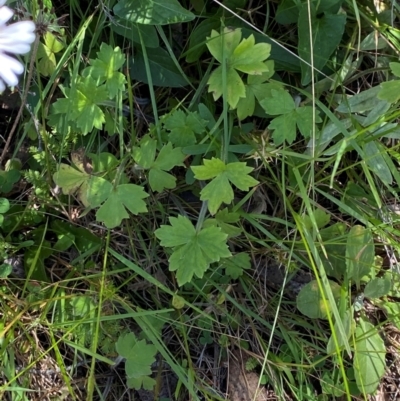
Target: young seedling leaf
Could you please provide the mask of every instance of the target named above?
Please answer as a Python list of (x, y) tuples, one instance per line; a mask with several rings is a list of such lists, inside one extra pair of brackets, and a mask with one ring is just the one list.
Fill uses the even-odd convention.
[(170, 271), (177, 271), (177, 279), (180, 286), (191, 281), (194, 274), (201, 279), (206, 271), (209, 267), (211, 263), (216, 262), (223, 258), (232, 256), (226, 244), (227, 235), (221, 232), (221, 229), (217, 227), (209, 227), (197, 232), (188, 218), (181, 216), (169, 218), (171, 226), (163, 225), (155, 231), (155, 235), (160, 239), (160, 245), (168, 247), (174, 247), (173, 252), (169, 259), (170, 264), (169, 267)]
[(234, 197), (233, 191), (231, 184), (235, 185), (239, 189), (243, 191), (248, 191), (250, 187), (257, 185), (258, 181), (248, 175), (254, 169), (245, 165), (247, 164), (242, 162), (237, 162), (226, 164), (218, 158), (213, 158), (210, 160), (204, 159), (204, 166), (192, 166), (195, 178), (199, 180), (205, 180), (212, 179), (212, 181), (203, 188), (201, 192), (201, 200), (207, 200), (210, 213), (214, 215), (222, 203), (230, 204)]
[(149, 196), (144, 190), (143, 187), (133, 184), (121, 184), (114, 188), (112, 188), (108, 194), (108, 198), (98, 210), (96, 214), (97, 219), (103, 222), (109, 228), (113, 228), (119, 225), (122, 220), (129, 217), (127, 210), (136, 215), (140, 213), (148, 212), (147, 211), (146, 203), (142, 200)]

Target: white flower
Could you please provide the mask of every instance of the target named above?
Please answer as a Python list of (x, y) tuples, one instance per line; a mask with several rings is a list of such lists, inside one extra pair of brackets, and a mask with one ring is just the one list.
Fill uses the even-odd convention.
[(0, 93), (4, 91), (7, 86), (14, 86), (18, 84), (18, 79), (17, 75), (21, 74), (24, 70), (24, 66), (17, 60), (9, 55), (12, 54), (24, 54), (30, 51), (31, 45), (34, 41), (36, 36), (35, 31), (35, 24), (31, 21), (22, 21), (6, 25), (6, 24), (12, 17), (14, 13), (9, 7), (5, 6), (6, 0), (0, 0)]

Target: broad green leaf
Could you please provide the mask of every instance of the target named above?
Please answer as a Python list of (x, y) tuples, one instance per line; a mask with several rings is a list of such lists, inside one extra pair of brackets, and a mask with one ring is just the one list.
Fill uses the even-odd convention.
[[(319, 288), (316, 280), (314, 280), (304, 286), (301, 290), (297, 297), (297, 307), (301, 313), (313, 319), (327, 319), (328, 313), (331, 313), (331, 311), (328, 300), (324, 303), (322, 295)], [(336, 283), (332, 281), (329, 281), (330, 286), (335, 299), (339, 299), (340, 295), (341, 287)]]
[(391, 288), (392, 282), (391, 284), (391, 279), (387, 276), (383, 277), (375, 278), (368, 282), (364, 290), (364, 296), (368, 298), (379, 298), (388, 294)]
[(212, 179), (212, 181), (203, 188), (201, 192), (201, 200), (206, 200), (209, 202), (208, 207), (211, 214), (214, 215), (222, 203), (230, 204), (233, 199), (234, 195), (231, 184), (233, 184), (242, 191), (248, 191), (250, 187), (257, 185), (258, 181), (248, 175), (248, 174), (254, 169), (245, 165), (247, 163), (237, 162), (226, 164), (222, 160), (215, 158), (210, 159), (212, 160), (204, 159), (204, 166), (191, 166), (192, 170), (196, 179), (201, 180), (205, 180)]
[(114, 99), (119, 91), (124, 91), (126, 82), (125, 75), (118, 71), (121, 69), (125, 62), (125, 56), (119, 47), (114, 48), (108, 44), (102, 43), (99, 52), (97, 52), (97, 59), (91, 59), (90, 62), (91, 66), (85, 69), (83, 73), (84, 76), (91, 76), (99, 84), (105, 83), (110, 99)]
[(13, 169), (6, 171), (0, 170), (0, 192), (6, 193), (10, 192), (15, 183), (19, 181), (21, 177), (21, 175), (20, 171), (15, 169)]
[(355, 333), (354, 356), (354, 360), (353, 364), (356, 382), (360, 392), (367, 394), (373, 394), (376, 390), (385, 372), (386, 365), (385, 362), (386, 350), (384, 342), (375, 326), (363, 318), (361, 318)]
[(119, 17), (135, 23), (151, 25), (164, 25), (192, 21), (196, 16), (182, 7), (177, 0), (136, 0), (133, 2), (129, 0), (119, 0), (113, 9), (114, 13)]
[(346, 257), (347, 277), (353, 281), (359, 289), (362, 278), (370, 273), (374, 266), (375, 248), (372, 235), (369, 229), (365, 229), (363, 226), (355, 225), (351, 229), (348, 235), (346, 250)]
[(182, 110), (176, 110), (163, 118), (164, 127), (169, 131), (169, 139), (174, 145), (182, 147), (197, 144), (196, 134), (202, 134), (204, 133), (207, 121), (202, 119), (197, 112), (185, 112)]
[(129, 217), (127, 210), (136, 215), (137, 214), (146, 212), (147, 210), (146, 203), (142, 200), (149, 196), (144, 190), (143, 187), (133, 184), (123, 184), (116, 187), (117, 188), (112, 188), (108, 195), (108, 198), (98, 210), (96, 214), (97, 219), (105, 224), (107, 228), (113, 228), (119, 225), (122, 220)]
[(392, 62), (390, 63), (389, 64), (389, 65), (394, 75), (400, 78), (400, 63), (396, 62)]
[(384, 184), (390, 186), (393, 180), (391, 171), (386, 162), (384, 157), (382, 153), (386, 152), (386, 150), (381, 143), (376, 141), (372, 141), (367, 143), (362, 147), (365, 153), (365, 157), (364, 159), (370, 170), (376, 174)]
[[(156, 86), (172, 88), (173, 87), (178, 88), (186, 86), (190, 83), (181, 73), (175, 64), (170, 55), (167, 51), (161, 48), (148, 48), (146, 51), (146, 55), (150, 70), (152, 80), (152, 84)], [(131, 63), (130, 74), (130, 78), (149, 84), (149, 80), (146, 71), (146, 63), (142, 52), (138, 51)]]
[(212, 16), (214, 17), (204, 19), (198, 24), (196, 26), (190, 34), (189, 43), (189, 48), (186, 53), (186, 62), (192, 63), (200, 59), (200, 56), (205, 52), (207, 48), (206, 43), (206, 38), (210, 35), (212, 30), (220, 28), (220, 19), (216, 16)]
[(171, 217), (169, 219), (171, 226), (163, 225), (155, 232), (156, 237), (160, 239), (160, 244), (163, 246), (174, 247), (173, 252), (169, 259), (169, 267), (170, 271), (177, 271), (177, 278), (179, 287), (191, 281), (194, 274), (201, 279), (212, 262), (217, 262), (222, 258), (232, 256), (226, 244), (227, 235), (221, 232), (221, 228), (213, 227), (204, 228), (199, 232), (197, 232), (188, 218), (179, 215), (177, 218)]
[[(309, 64), (301, 62), (302, 78), (302, 85), (305, 86), (311, 82), (312, 77), (311, 68), (322, 70), (329, 60), (330, 57), (337, 48), (342, 38), (346, 21), (346, 16), (342, 14), (333, 15), (335, 14), (325, 13), (317, 17), (316, 13), (315, 6), (311, 4), (311, 17), (309, 14), (308, 4), (303, 4), (300, 11), (298, 22), (298, 34), (299, 38), (298, 49), (299, 56)], [(310, 24), (312, 31), (312, 40), (310, 37)], [(311, 45), (312, 43), (313, 57), (311, 57)], [(312, 63), (313, 67), (310, 66)]]
[(347, 236), (346, 238), (346, 225), (343, 223), (336, 223), (328, 227), (320, 230), (320, 234), (323, 240), (324, 247), (328, 258), (321, 252), (321, 259), (327, 275), (335, 278), (339, 280), (343, 279), (346, 269), (346, 264), (345, 257)]
[(7, 212), (10, 208), (10, 203), (8, 199), (6, 198), (0, 198), (0, 213), (3, 214)]
[[(339, 350), (343, 350), (346, 342), (350, 339), (350, 337), (354, 332), (356, 328), (356, 323), (353, 316), (354, 312), (352, 308), (345, 311), (344, 316), (340, 322), (343, 328), (344, 328), (344, 332), (347, 338), (343, 338), (341, 332), (338, 328), (338, 324), (339, 323), (335, 322), (334, 326), (334, 330), (337, 339)], [(332, 354), (336, 352), (336, 347), (334, 339), (331, 333), (327, 346), (327, 353)]]
[(159, 41), (157, 32), (155, 26), (132, 23), (119, 17), (115, 17), (115, 25), (114, 23), (110, 26), (113, 31), (131, 41), (139, 44), (143, 43), (146, 48), (155, 48), (159, 47)]
[(373, 109), (377, 106), (376, 98), (379, 94), (380, 88), (378, 85), (369, 89), (360, 92), (350, 97), (342, 99), (343, 100), (336, 109), (337, 112), (344, 113), (364, 113)]
[(0, 278), (6, 278), (12, 273), (13, 269), (13, 268), (10, 264), (4, 263), (0, 265)]
[[(318, 208), (313, 211), (314, 218), (316, 222), (318, 228), (322, 228), (326, 226), (329, 223), (330, 219), (330, 215), (319, 208)], [(310, 216), (306, 215), (302, 217), (304, 222), (305, 227), (309, 230), (312, 230), (313, 226)]]
[(232, 256), (233, 257), (223, 259), (221, 262), (221, 266), (225, 269), (226, 274), (233, 279), (237, 279), (243, 275), (244, 270), (251, 268), (249, 253), (243, 252)]
[(396, 103), (400, 98), (400, 80), (391, 80), (393, 81), (384, 82), (380, 84), (380, 90), (378, 94), (379, 99), (388, 101), (390, 103)]
[[(313, 116), (314, 118), (312, 107), (308, 106), (302, 106), (304, 107), (299, 107), (295, 109), (296, 117), (296, 122), (299, 130), (303, 137), (307, 139), (311, 137), (313, 133), (314, 126)], [(322, 121), (320, 117), (317, 114), (315, 117), (315, 122), (318, 123)], [(315, 131), (317, 134), (317, 130), (315, 127)]]

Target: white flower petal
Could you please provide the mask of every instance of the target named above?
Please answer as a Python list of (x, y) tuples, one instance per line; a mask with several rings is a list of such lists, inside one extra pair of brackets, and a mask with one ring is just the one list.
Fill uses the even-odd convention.
[(35, 24), (31, 21), (21, 21), (8, 26), (0, 27), (0, 51), (12, 53), (17, 54), (22, 54), (30, 52), (30, 44), (34, 42), (36, 35), (34, 32), (36, 28)]
[(24, 66), (20, 62), (13, 58), (7, 55), (0, 53), (0, 79), (4, 81), (8, 86), (14, 86), (18, 84), (18, 79), (17, 74), (21, 74), (24, 70)]
[(4, 5), (5, 5), (5, 4), (7, 0), (0, 0), (0, 7)]
[(14, 13), (13, 10), (8, 7), (4, 6), (1, 6), (0, 9), (0, 26), (4, 25), (6, 22), (10, 20)]

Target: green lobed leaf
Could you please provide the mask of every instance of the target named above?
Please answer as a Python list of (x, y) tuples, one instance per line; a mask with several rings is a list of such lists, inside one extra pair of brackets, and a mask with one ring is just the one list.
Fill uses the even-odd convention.
[(85, 69), (83, 73), (84, 76), (90, 76), (95, 79), (99, 85), (105, 82), (109, 97), (111, 100), (115, 97), (119, 91), (123, 91), (125, 88), (126, 80), (124, 74), (118, 71), (121, 69), (125, 62), (125, 56), (119, 47), (114, 48), (108, 44), (102, 43), (99, 52), (97, 52), (97, 59), (90, 59), (91, 66)]
[(203, 166), (192, 166), (191, 168), (194, 173), (195, 179), (202, 180), (213, 179), (201, 190), (201, 200), (207, 200), (210, 213), (214, 215), (222, 203), (230, 204), (233, 199), (234, 195), (231, 183), (241, 190), (248, 191), (250, 187), (257, 185), (258, 181), (248, 175), (253, 169), (242, 162), (237, 162), (226, 164), (218, 158), (212, 158), (211, 160), (205, 159)]
[(155, 233), (156, 237), (160, 239), (161, 245), (165, 246), (174, 247), (173, 252), (169, 259), (169, 267), (170, 271), (177, 271), (176, 277), (180, 286), (191, 281), (194, 275), (201, 279), (211, 263), (219, 261), (221, 258), (232, 256), (226, 244), (227, 235), (221, 232), (221, 229), (216, 227), (207, 227), (197, 232), (188, 218), (181, 216), (169, 218), (171, 226), (161, 226)]
[(221, 267), (225, 268), (225, 273), (233, 279), (237, 279), (242, 276), (245, 270), (251, 268), (250, 258), (249, 253), (244, 252), (233, 255), (232, 257), (223, 259), (221, 263)]
[(188, 112), (186, 113), (182, 110), (175, 110), (175, 111), (164, 117), (163, 120), (164, 127), (169, 131), (169, 139), (174, 145), (182, 147), (193, 145), (197, 142), (196, 135), (204, 133), (207, 121), (203, 120), (197, 112)]
[(143, 187), (133, 184), (122, 184), (110, 189), (112, 190), (108, 193), (108, 198), (98, 210), (95, 217), (100, 221), (104, 222), (107, 228), (113, 228), (121, 224), (122, 220), (129, 217), (128, 210), (133, 214), (137, 214), (147, 212), (146, 203), (142, 200), (149, 196), (144, 190)]

